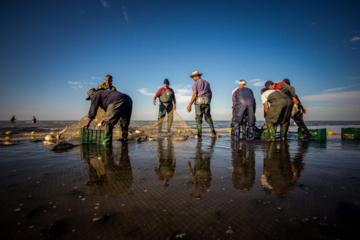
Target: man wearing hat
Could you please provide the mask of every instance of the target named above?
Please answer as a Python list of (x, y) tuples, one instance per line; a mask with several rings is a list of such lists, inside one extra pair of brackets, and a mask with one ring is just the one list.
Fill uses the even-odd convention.
[(235, 109), (234, 119), (235, 139), (238, 142), (240, 138), (240, 127), (242, 124), (244, 118), (244, 114), (246, 114), (248, 121), (248, 129), (247, 140), (252, 140), (253, 136), (253, 132), (255, 125), (255, 114), (256, 104), (254, 96), (252, 90), (246, 87), (246, 80), (240, 80), (238, 89), (235, 90), (232, 95), (233, 109)]
[(198, 137), (202, 137), (202, 130), (201, 126), (203, 115), (205, 120), (210, 126), (212, 133), (212, 137), (216, 137), (216, 133), (214, 128), (212, 119), (210, 111), (210, 104), (212, 97), (212, 93), (210, 85), (207, 81), (200, 78), (203, 74), (198, 71), (194, 71), (190, 76), (194, 81), (192, 88), (193, 92), (192, 98), (187, 108), (188, 112), (191, 112), (191, 106), (195, 101), (195, 107), (196, 121), (198, 133)]
[(88, 119), (85, 125), (83, 125), (83, 128), (88, 128), (93, 119), (95, 119), (98, 107), (104, 108), (105, 112), (105, 116), (103, 120), (99, 123), (104, 126), (104, 144), (112, 144), (112, 134), (114, 125), (120, 120), (120, 124), (122, 132), (122, 141), (127, 141), (128, 131), (128, 127), (130, 123), (131, 116), (132, 110), (132, 99), (127, 95), (123, 93), (117, 91), (107, 90), (96, 90), (93, 88), (87, 91), (88, 98), (85, 100), (91, 100), (91, 105), (88, 114)]
[(269, 135), (270, 141), (275, 141), (275, 125), (280, 124), (280, 140), (286, 140), (288, 128), (289, 128), (291, 111), (293, 106), (293, 102), (291, 98), (285, 93), (281, 91), (275, 90), (275, 85), (272, 81), (268, 81), (264, 84), (266, 89), (261, 90), (262, 96), (261, 94), (261, 99), (264, 106), (264, 114), (268, 131), (269, 131)]
[[(167, 113), (168, 115), (168, 122), (167, 131), (170, 132), (172, 123), (173, 121), (173, 114), (168, 114), (174, 109), (175, 111), (176, 107), (176, 101), (175, 94), (173, 90), (174, 89), (169, 88), (169, 80), (165, 79), (163, 83), (164, 87), (159, 89), (155, 95), (153, 99), (153, 104), (156, 105), (156, 98), (159, 98), (159, 109), (158, 120), (163, 119)], [(159, 131), (160, 133), (162, 127), (162, 123), (160, 123), (159, 126)]]

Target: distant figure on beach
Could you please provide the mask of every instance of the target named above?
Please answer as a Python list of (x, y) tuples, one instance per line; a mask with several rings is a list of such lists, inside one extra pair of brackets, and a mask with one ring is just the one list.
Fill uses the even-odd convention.
[(248, 127), (247, 140), (252, 140), (255, 123), (255, 118), (256, 102), (252, 90), (246, 87), (246, 80), (239, 80), (239, 88), (233, 92), (232, 96), (233, 108), (235, 111), (234, 121), (235, 139), (238, 142), (240, 138), (240, 128), (242, 124), (245, 114), (247, 117)]
[(283, 92), (275, 89), (275, 84), (271, 81), (267, 81), (265, 84), (265, 89), (261, 89), (261, 99), (264, 106), (264, 115), (266, 122), (267, 128), (269, 132), (269, 141), (275, 141), (276, 136), (275, 130), (275, 126), (280, 123), (280, 140), (286, 140), (287, 136), (287, 132), (289, 127), (291, 111), (293, 106), (293, 102), (289, 96)]
[(116, 86), (115, 88), (112, 84), (113, 80), (113, 77), (110, 75), (106, 75), (104, 81), (106, 81), (102, 84), (98, 85), (97, 90), (102, 90), (100, 89), (107, 90), (111, 90), (116, 91)]
[(104, 128), (104, 144), (112, 144), (112, 138), (113, 128), (116, 123), (120, 120), (120, 124), (122, 132), (122, 141), (127, 141), (128, 133), (128, 127), (130, 123), (132, 108), (133, 103), (131, 98), (127, 95), (123, 93), (117, 91), (107, 90), (96, 90), (93, 88), (89, 89), (87, 93), (88, 97), (86, 100), (91, 100), (91, 105), (88, 114), (88, 119), (86, 123), (83, 127), (88, 128), (91, 122), (96, 116), (98, 106), (105, 110), (105, 114), (104, 119), (101, 120), (100, 123)]
[(15, 119), (16, 121), (15, 115), (13, 115), (10, 121), (12, 122), (10, 123), (14, 123)]
[[(169, 88), (169, 84), (170, 84), (168, 79), (165, 79), (163, 82), (164, 87), (159, 89), (158, 90), (153, 99), (153, 104), (156, 105), (156, 98), (159, 98), (159, 107), (158, 120), (162, 119), (167, 113), (168, 115), (168, 122), (167, 131), (170, 132), (172, 123), (173, 121), (173, 114), (168, 114), (174, 109), (175, 111), (176, 107), (176, 101), (175, 94), (172, 88)], [(159, 124), (159, 132), (161, 132), (162, 124)]]
[(32, 121), (34, 123), (38, 122), (37, 121), (36, 119), (34, 115)]
[(308, 129), (303, 120), (303, 113), (307, 114), (306, 113), (306, 110), (302, 105), (297, 95), (294, 87), (290, 85), (290, 80), (288, 79), (284, 79), (283, 81), (276, 84), (276, 89), (285, 92), (288, 96), (292, 98), (294, 105), (292, 110), (291, 117), (293, 119), (297, 126), (299, 130), (303, 135), (304, 136), (303, 140), (306, 141), (313, 139)]
[(191, 112), (191, 106), (195, 101), (195, 109), (197, 129), (198, 131), (197, 137), (202, 137), (202, 129), (201, 125), (203, 116), (204, 116), (205, 120), (210, 126), (212, 133), (212, 137), (216, 137), (216, 131), (215, 131), (211, 115), (210, 107), (210, 103), (212, 98), (212, 92), (209, 84), (205, 79), (200, 78), (203, 74), (198, 71), (194, 71), (190, 76), (194, 81), (194, 83), (192, 87), (193, 93), (191, 100), (187, 108), (188, 112)]

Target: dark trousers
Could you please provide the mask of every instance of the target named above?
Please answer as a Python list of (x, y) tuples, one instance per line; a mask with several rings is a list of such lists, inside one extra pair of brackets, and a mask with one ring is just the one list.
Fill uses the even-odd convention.
[(130, 97), (127, 97), (122, 100), (111, 104), (110, 104), (107, 109), (105, 113), (105, 120), (104, 122), (105, 126), (104, 131), (108, 133), (112, 133), (114, 125), (119, 121), (120, 121), (121, 130), (126, 132), (127, 134), (128, 130), (128, 127), (130, 123), (132, 111), (132, 105), (133, 103)]

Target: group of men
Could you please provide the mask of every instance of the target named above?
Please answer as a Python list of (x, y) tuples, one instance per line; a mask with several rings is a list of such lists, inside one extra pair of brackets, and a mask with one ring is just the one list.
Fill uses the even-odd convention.
[[(280, 140), (286, 140), (291, 118), (292, 118), (302, 133), (305, 141), (311, 140), (312, 137), (303, 120), (303, 113), (306, 113), (306, 109), (301, 104), (294, 87), (290, 86), (290, 79), (284, 79), (283, 81), (276, 84), (271, 81), (267, 81), (264, 88), (261, 91), (261, 99), (264, 106), (264, 115), (269, 136), (269, 141), (275, 141), (276, 137), (276, 128), (279, 123), (280, 126)], [(243, 122), (247, 121), (248, 123), (247, 140), (253, 140), (253, 133), (255, 125), (255, 118), (256, 102), (252, 90), (246, 87), (246, 81), (242, 79), (239, 83), (239, 87), (234, 90), (232, 94), (233, 108), (233, 128), (235, 132), (235, 140), (239, 142), (240, 136), (240, 127), (244, 127)]]
[[(261, 90), (261, 98), (264, 105), (264, 113), (270, 141), (275, 141), (275, 135), (276, 125), (280, 124), (280, 136), (281, 140), (285, 140), (289, 125), (290, 117), (292, 117), (307, 141), (312, 138), (302, 119), (302, 112), (306, 113), (306, 109), (302, 107), (294, 89), (290, 84), (289, 79), (285, 79), (276, 85), (272, 81), (265, 82), (265, 88)], [(93, 88), (87, 91), (88, 98), (85, 100), (91, 100), (91, 105), (88, 114), (87, 122), (82, 126), (87, 129), (95, 118), (99, 107), (105, 110), (105, 117), (100, 121), (100, 125), (104, 126), (104, 143), (109, 145), (112, 141), (112, 133), (114, 125), (120, 120), (120, 124), (122, 132), (122, 140), (127, 142), (128, 128), (130, 122), (132, 110), (132, 99), (127, 95), (116, 90), (112, 83), (112, 76), (108, 74), (105, 78), (105, 83), (99, 85), (97, 89)], [(241, 80), (238, 87), (232, 93), (234, 130), (235, 134), (235, 140), (239, 142), (240, 136), (240, 128), (244, 122), (248, 122), (247, 140), (252, 140), (255, 123), (255, 118), (256, 102), (252, 90), (246, 87), (246, 80)], [(193, 94), (187, 109), (190, 113), (194, 102), (195, 104), (195, 116), (197, 128), (197, 137), (202, 138), (202, 121), (203, 117), (210, 127), (212, 133), (212, 137), (216, 137), (216, 133), (211, 115), (210, 105), (212, 97), (212, 93), (209, 82), (201, 78), (203, 74), (198, 71), (194, 71), (190, 76), (194, 82), (192, 88)], [(176, 109), (176, 100), (174, 90), (169, 87), (170, 83), (166, 78), (163, 83), (164, 87), (158, 90), (153, 99), (153, 104), (156, 105), (156, 98), (159, 98), (159, 109), (158, 120), (162, 119), (166, 114), (170, 114), (173, 109)], [(170, 133), (171, 121), (168, 121), (167, 129)]]

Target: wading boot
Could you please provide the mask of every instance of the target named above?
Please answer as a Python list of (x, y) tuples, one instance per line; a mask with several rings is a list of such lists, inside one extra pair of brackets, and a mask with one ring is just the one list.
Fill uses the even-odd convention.
[(109, 145), (112, 144), (112, 133), (106, 132), (104, 132), (103, 144), (105, 145)]
[(248, 134), (248, 135), (246, 139), (248, 141), (252, 141), (253, 139), (253, 131), (250, 131), (249, 129)]
[(268, 130), (269, 136), (268, 141), (276, 141), (276, 135), (275, 130)]
[(239, 141), (240, 139), (240, 133), (239, 129), (236, 129), (235, 132), (235, 141)]
[(122, 142), (127, 142), (128, 138), (127, 140), (128, 136), (128, 131), (124, 130), (122, 130), (122, 138), (119, 140)]
[(280, 140), (283, 141), (287, 140), (287, 132), (285, 131), (281, 131), (280, 134)]
[(199, 128), (198, 126), (197, 131), (197, 138), (201, 138), (202, 136), (202, 131), (201, 127)]
[(217, 136), (216, 132), (217, 131), (213, 130), (212, 131), (211, 137), (214, 138), (218, 137)]

